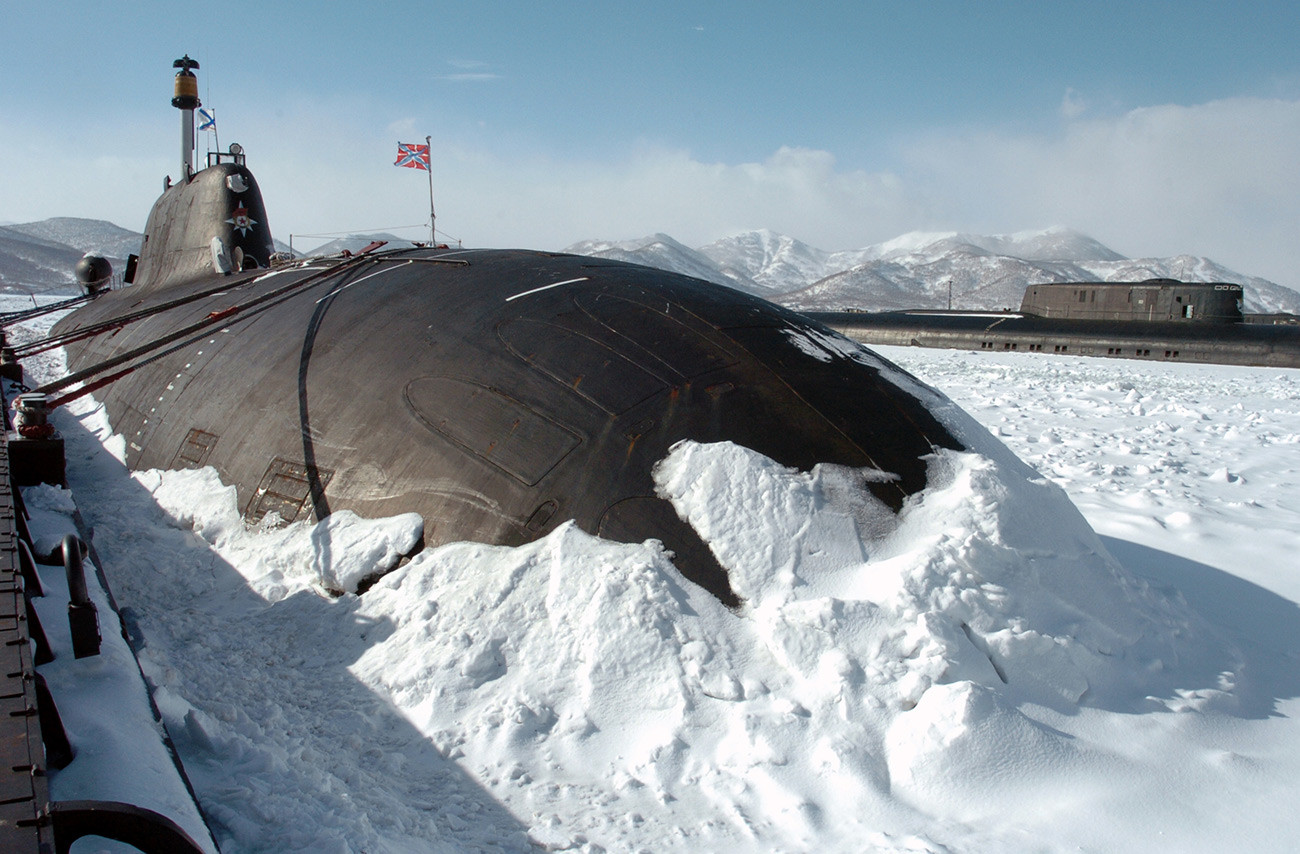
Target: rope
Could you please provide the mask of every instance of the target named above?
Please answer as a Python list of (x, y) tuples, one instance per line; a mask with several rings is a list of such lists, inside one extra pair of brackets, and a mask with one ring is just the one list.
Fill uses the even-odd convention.
[(98, 379), (47, 403), (47, 410), (51, 409), (87, 394), (187, 346), (201, 338), (229, 327), (235, 323), (248, 317), (248, 310), (258, 308), (264, 310), (284, 299), (293, 291), (320, 283), (326, 276), (339, 272), (341, 268), (358, 266), (358, 262), (373, 260), (362, 256), (326, 270), (321, 270), (243, 303), (210, 313), (201, 320), (135, 348), (34, 389), (32, 393), (49, 394), (62, 390), (170, 344), (176, 345), (115, 373)]
[(242, 287), (265, 275), (266, 271), (259, 271), (232, 282), (228, 280), (218, 286), (200, 291), (147, 308), (76, 329), (69, 332), (53, 335), (15, 347), (15, 355), (19, 358), (47, 351), (72, 342), (86, 339), (103, 332), (119, 329), (131, 322), (147, 318), (155, 314), (211, 296)]
[(78, 296), (58, 302), (23, 310), (0, 314), (0, 329), (12, 324), (57, 311), (82, 303), (93, 300), (104, 291)]
[[(249, 310), (264, 311), (290, 298), (294, 291), (316, 285), (336, 273), (344, 273), (344, 278), (337, 283), (338, 291), (358, 282), (348, 274), (360, 271), (362, 265), (399, 262), (422, 262), (469, 266), (469, 262), (462, 259), (420, 258), (399, 257), (413, 250), (403, 249), (379, 255), (358, 255), (346, 258), (325, 269), (315, 268), (315, 272), (245, 302), (212, 312), (200, 320), (159, 338), (32, 390), (33, 393), (48, 394), (62, 390), (163, 347), (167, 348), (111, 374), (99, 378), (47, 402), (46, 409), (50, 410), (90, 393), (188, 346), (212, 333), (222, 331), (251, 316)], [(122, 327), (129, 323), (205, 297), (240, 288), (261, 279), (259, 274), (240, 281), (230, 283), (125, 315), (26, 345), (22, 349), (22, 355), (29, 355)]]

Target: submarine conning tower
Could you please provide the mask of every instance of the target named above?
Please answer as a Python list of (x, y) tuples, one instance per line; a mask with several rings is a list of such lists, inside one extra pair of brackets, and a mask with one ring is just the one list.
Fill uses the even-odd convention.
[(167, 179), (162, 196), (155, 202), (146, 224), (140, 257), (129, 281), (146, 290), (190, 280), (211, 273), (224, 274), (269, 266), (274, 247), (263, 200), (255, 178), (246, 167), (242, 147), (231, 144), (229, 153), (209, 154), (207, 167), (195, 173), (191, 164), (194, 142), (193, 110), (200, 105), (197, 80), (192, 71), (200, 66), (187, 56), (174, 62), (177, 71), (172, 104), (182, 112), (182, 177), (176, 184)]
[(1073, 320), (1169, 322), (1206, 324), (1240, 324), (1243, 320), (1242, 305), (1244, 296), (1242, 285), (1222, 282), (1186, 282), (1164, 278), (1154, 278), (1141, 281), (1082, 282), (1045, 283), (1027, 286), (1020, 312), (1049, 318)]

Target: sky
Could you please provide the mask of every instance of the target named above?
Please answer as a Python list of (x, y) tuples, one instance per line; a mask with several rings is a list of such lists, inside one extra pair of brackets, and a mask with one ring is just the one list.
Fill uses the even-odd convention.
[[(434, 188), (441, 238), (470, 245), (558, 249), (584, 239), (621, 240), (662, 232), (695, 247), (747, 229), (768, 228), (827, 250), (860, 248), (914, 230), (1007, 233), (1056, 226), (1074, 227), (1130, 257), (1201, 254), (1244, 273), (1300, 287), (1300, 4), (1277, 2), (848, 2), (803, 8), (784, 3), (393, 2), (367, 7), (342, 3), (230, 2), (41, 3), (7, 0), (0, 66), (0, 223), (84, 215), (140, 230), (166, 175), (180, 172), (179, 113), (170, 107), (173, 60), (186, 53), (199, 61), (200, 98), (217, 116), (220, 145), (240, 142), (260, 183), (275, 237), (385, 230), (418, 239), (429, 213), (426, 175), (392, 166), (398, 143), (432, 139)], [(200, 156), (216, 141), (202, 133)]]

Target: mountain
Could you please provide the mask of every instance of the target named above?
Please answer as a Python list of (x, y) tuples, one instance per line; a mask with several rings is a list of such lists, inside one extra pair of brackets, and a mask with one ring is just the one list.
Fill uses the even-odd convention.
[(0, 227), (0, 291), (12, 292), (63, 290), (74, 287), (73, 268), (83, 254), (70, 247), (50, 241), (35, 239), (10, 227)]
[(1090, 268), (1123, 260), (1121, 256), (1089, 237), (1064, 229), (1050, 229), (1045, 231), (991, 236), (950, 233), (912, 233), (861, 250), (837, 253), (829, 260), (836, 265), (852, 264), (845, 269), (830, 272), (805, 287), (785, 292), (776, 299), (784, 305), (801, 310), (932, 308), (948, 307), (950, 287), (953, 308), (985, 309), (1018, 308), (1025, 288), (1030, 283), (1089, 280), (1100, 277)]
[[(568, 246), (567, 252), (644, 264), (729, 286), (799, 310), (940, 308), (948, 306), (950, 285), (954, 309), (1017, 308), (1028, 284), (1067, 281), (1119, 281), (1158, 278), (1241, 283), (1245, 292), (1245, 310), (1253, 313), (1300, 312), (1300, 293), (1262, 278), (1240, 274), (1199, 255), (1129, 259), (1081, 233), (1063, 227), (1001, 235), (978, 235), (954, 232), (913, 232), (859, 249), (829, 252), (766, 229), (739, 233), (693, 250), (664, 233), (626, 241), (586, 241)], [(70, 291), (76, 287), (72, 268), (87, 251), (107, 256), (120, 274), (128, 254), (138, 253), (143, 235), (101, 220), (61, 217), (35, 222), (0, 226), (0, 291)], [(411, 246), (411, 242), (388, 233), (347, 235), (316, 248), (311, 255), (325, 255), (358, 250), (374, 240), (387, 240), (389, 247)]]
[[(324, 256), (339, 254), (344, 251), (356, 253), (371, 243), (377, 241), (383, 241), (387, 244), (384, 249), (399, 248), (409, 248), (416, 245), (410, 241), (388, 233), (375, 233), (371, 234), (350, 234), (333, 240), (319, 246), (309, 252), (296, 250), (295, 255)], [(281, 246), (277, 242), (277, 249)], [(283, 247), (286, 252), (288, 247)]]
[(1124, 260), (1122, 256), (1086, 235), (1066, 228), (1050, 228), (1045, 230), (1022, 232), (1006, 235), (977, 235), (953, 232), (938, 233), (912, 232), (856, 252), (837, 253), (837, 261), (857, 257), (861, 263), (877, 260), (891, 260), (912, 256), (936, 256), (953, 251), (976, 251), (984, 254), (1014, 257), (1028, 261), (1109, 261)]
[(143, 235), (106, 221), (71, 217), (56, 217), (37, 222), (7, 226), (12, 230), (40, 240), (51, 241), (71, 247), (84, 254), (88, 252), (114, 259), (124, 259), (130, 254), (139, 254)]
[(778, 294), (790, 290), (789, 283), (797, 281), (811, 281), (825, 275), (829, 254), (793, 238), (762, 229), (724, 238), (697, 250), (726, 274), (743, 278), (758, 285), (763, 291), (753, 291), (762, 295)]
[(564, 250), (569, 253), (629, 262), (675, 272), (769, 297), (772, 292), (750, 278), (745, 271), (716, 264), (701, 251), (693, 250), (664, 234), (656, 234), (645, 238), (616, 242), (590, 240), (571, 245)]
[(108, 257), (118, 274), (124, 269), (126, 256), (140, 251), (142, 235), (101, 220), (59, 217), (36, 222), (16, 224), (0, 227), (0, 289), (7, 291), (33, 292), (70, 291), (75, 288), (74, 267), (84, 254), (91, 252)]
[(1261, 278), (1239, 274), (1203, 257), (1183, 255), (1166, 258), (1128, 259), (1088, 236), (1063, 227), (1001, 235), (914, 232), (856, 250), (828, 252), (768, 230), (747, 231), (692, 250), (665, 235), (618, 243), (590, 241), (573, 245), (566, 251), (616, 258), (685, 273), (750, 292), (797, 310), (940, 308), (950, 305), (962, 309), (1018, 308), (1026, 285), (1043, 282), (1140, 280), (1153, 278), (1242, 283), (1248, 313), (1300, 312), (1300, 293)]

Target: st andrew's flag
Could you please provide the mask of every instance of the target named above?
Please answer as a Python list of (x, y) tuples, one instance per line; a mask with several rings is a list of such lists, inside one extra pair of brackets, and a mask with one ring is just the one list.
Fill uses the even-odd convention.
[(430, 161), (429, 146), (425, 144), (408, 144), (399, 142), (397, 159), (394, 165), (401, 167), (415, 168), (428, 171), (430, 167)]
[(199, 121), (198, 130), (216, 132), (215, 116), (206, 109), (198, 109)]

